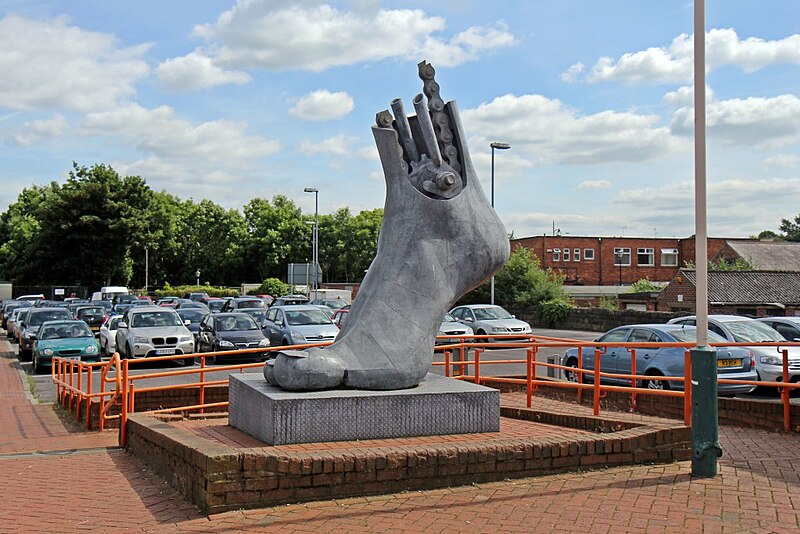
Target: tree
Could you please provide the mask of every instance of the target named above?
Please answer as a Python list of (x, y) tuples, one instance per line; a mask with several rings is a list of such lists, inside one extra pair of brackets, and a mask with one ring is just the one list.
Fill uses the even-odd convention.
[(276, 195), (271, 201), (255, 198), (244, 207), (245, 219), (248, 237), (244, 248), (247, 259), (252, 263), (252, 270), (249, 274), (259, 280), (271, 277), (282, 277), (286, 271), (287, 264), (309, 261), (311, 257), (311, 228), (306, 222), (299, 207), (290, 199), (282, 195)]
[(782, 233), (782, 238), (788, 241), (794, 241), (792, 242), (800, 241), (800, 215), (796, 215), (793, 220), (782, 219), (779, 229)]
[(647, 278), (643, 278), (631, 284), (626, 292), (627, 293), (654, 293), (659, 292), (663, 290), (663, 286), (659, 286), (653, 283)]
[[(708, 271), (743, 271), (756, 270), (755, 265), (743, 258), (728, 259), (722, 258), (718, 261), (708, 261)], [(687, 268), (694, 269), (696, 268), (695, 262), (690, 261), (685, 262)]]

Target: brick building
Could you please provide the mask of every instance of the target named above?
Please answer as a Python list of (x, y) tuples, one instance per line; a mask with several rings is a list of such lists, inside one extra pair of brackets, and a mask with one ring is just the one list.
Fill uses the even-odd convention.
[[(756, 271), (708, 271), (708, 309), (710, 314), (733, 314), (757, 317), (772, 316), (793, 316), (800, 315), (800, 272)], [(657, 297), (657, 311), (696, 313), (696, 271), (689, 269), (681, 269), (675, 277)]]
[[(647, 277), (650, 281), (667, 283), (675, 277), (681, 267), (695, 260), (695, 238), (594, 237), (586, 236), (553, 236), (541, 235), (511, 240), (511, 251), (524, 247), (530, 249), (541, 261), (543, 268), (552, 268), (564, 276), (566, 285), (606, 286), (627, 285)], [(708, 258), (715, 258), (726, 245), (744, 242), (759, 242), (751, 239), (708, 238)]]

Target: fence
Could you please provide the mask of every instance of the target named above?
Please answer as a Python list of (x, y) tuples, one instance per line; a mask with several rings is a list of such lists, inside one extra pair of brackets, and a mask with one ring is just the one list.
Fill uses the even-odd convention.
[[(539, 336), (526, 338), (520, 341), (518, 336), (495, 336), (468, 336), (456, 338), (458, 342), (436, 347), (444, 353), (444, 362), (434, 362), (433, 366), (443, 366), (446, 376), (481, 384), (508, 384), (525, 387), (527, 407), (532, 407), (534, 393), (540, 385), (576, 390), (578, 401), (588, 392), (592, 395), (594, 416), (600, 414), (600, 400), (610, 391), (623, 392), (631, 395), (631, 404), (636, 411), (637, 397), (644, 395), (683, 398), (683, 418), (686, 425), (691, 425), (691, 362), (688, 351), (694, 346), (690, 343), (601, 343)], [(87, 430), (91, 424), (88, 415), (92, 401), (99, 399), (99, 429), (103, 430), (111, 420), (120, 419), (120, 445), (125, 446), (127, 417), (136, 410), (136, 393), (193, 388), (199, 388), (199, 402), (195, 404), (146, 411), (150, 413), (186, 412), (225, 408), (229, 402), (205, 402), (205, 388), (227, 384), (228, 379), (206, 380), (206, 374), (213, 371), (240, 371), (264, 366), (263, 362), (207, 367), (207, 358), (217, 356), (245, 355), (265, 352), (262, 348), (199, 354), (200, 367), (136, 374), (131, 373), (131, 368), (144, 363), (164, 361), (182, 361), (185, 356), (168, 356), (140, 359), (121, 359), (117, 353), (107, 362), (89, 363), (57, 357), (53, 359), (52, 378), (57, 388), (57, 398), (79, 421), (82, 413), (86, 415)], [(684, 347), (685, 372), (683, 376), (658, 376), (637, 374), (635, 351), (640, 348)], [(800, 346), (800, 343), (776, 342), (761, 344), (774, 347), (782, 357), (783, 374), (781, 382), (748, 381), (719, 378), (719, 384), (744, 384), (778, 388), (783, 406), (784, 431), (791, 431), (790, 391), (800, 388), (800, 383), (790, 382), (787, 346)], [(611, 347), (624, 348), (632, 352), (630, 373), (610, 373), (603, 371), (600, 355)], [(537, 361), (537, 354), (542, 348), (578, 348), (578, 368)], [(481, 375), (481, 367), (501, 364), (525, 364), (525, 378), (500, 377)], [(481, 355), (489, 348), (517, 348), (526, 350), (526, 359), (484, 360)], [(540, 366), (575, 373), (578, 378), (575, 382), (537, 379), (535, 374)], [(182, 375), (197, 376), (197, 382), (144, 387), (136, 387), (141, 381)], [(683, 391), (669, 389), (657, 390), (639, 387), (639, 381), (682, 382)], [(584, 368), (583, 354), (585, 346), (594, 349), (594, 369)], [(323, 346), (331, 343), (316, 343), (281, 347), (270, 347), (272, 351)], [(603, 384), (602, 378), (614, 378), (629, 381), (629, 386)], [(93, 391), (93, 371), (99, 370), (99, 391)], [(727, 343), (714, 346), (746, 346), (746, 343)], [(110, 414), (113, 406), (120, 406), (120, 414)], [(586, 376), (592, 377), (588, 384), (583, 382)]]

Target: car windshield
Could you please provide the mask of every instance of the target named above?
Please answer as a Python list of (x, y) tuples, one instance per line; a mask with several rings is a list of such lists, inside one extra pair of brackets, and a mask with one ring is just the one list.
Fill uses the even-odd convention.
[(252, 317), (259, 322), (263, 321), (265, 317), (268, 310), (262, 308), (254, 309), (243, 309), (239, 311), (246, 313)]
[(495, 306), (496, 307), (478, 308), (473, 308), (473, 310), (476, 320), (512, 319), (511, 314), (501, 307)]
[(311, 309), (307, 310), (285, 310), (288, 325), (294, 326), (331, 324), (331, 321), (325, 313), (318, 309)]
[(62, 323), (58, 324), (43, 326), (40, 339), (44, 340), (72, 338), (94, 337), (94, 335), (85, 323)]
[(108, 301), (94, 301), (93, 300), (92, 305), (100, 306), (106, 310), (110, 311), (114, 308), (112, 302)]
[(753, 319), (752, 321), (737, 321), (725, 322), (724, 324), (730, 331), (733, 336), (735, 341), (740, 342), (758, 342), (785, 341), (783, 337), (776, 331), (767, 325)]
[(456, 319), (449, 313), (445, 313), (443, 318), (443, 322), (456, 322)]
[(201, 321), (204, 316), (208, 313), (198, 308), (189, 308), (187, 309), (182, 309), (178, 311), (180, 317), (185, 320), (189, 319), (192, 323)]
[(135, 328), (166, 327), (181, 326), (183, 323), (180, 318), (176, 313), (171, 313), (167, 311), (155, 311), (151, 312), (147, 312), (135, 313), (132, 318), (132, 322), (131, 326)]
[[(685, 342), (696, 342), (696, 328), (686, 328), (688, 329), (673, 330), (669, 330), (666, 332), (678, 341)], [(708, 340), (713, 343), (725, 343), (726, 341), (723, 337), (711, 331), (708, 331)]]
[(218, 332), (219, 331), (238, 331), (257, 330), (259, 329), (252, 317), (248, 315), (244, 315), (240, 316), (226, 316), (216, 318)]
[(112, 319), (111, 319), (108, 324), (108, 330), (117, 330), (118, 326), (118, 324), (122, 318), (123, 317), (117, 317)]
[(214, 310), (218, 311), (222, 308), (226, 301), (222, 300), (213, 300), (206, 303), (209, 309), (213, 311)]
[(237, 308), (257, 308), (265, 306), (265, 302), (259, 299), (257, 300), (243, 300), (237, 302)]
[(63, 319), (71, 319), (69, 312), (65, 309), (59, 309), (55, 310), (35, 313), (29, 316), (28, 326), (37, 326), (47, 321)]
[(100, 307), (94, 308), (83, 308), (78, 310), (77, 315), (79, 317), (89, 317), (100, 316), (104, 315), (104, 309)]
[(347, 304), (344, 300), (340, 299), (335, 299), (337, 300), (326, 300), (322, 301), (322, 304), (325, 305), (334, 310), (339, 309), (343, 307)]

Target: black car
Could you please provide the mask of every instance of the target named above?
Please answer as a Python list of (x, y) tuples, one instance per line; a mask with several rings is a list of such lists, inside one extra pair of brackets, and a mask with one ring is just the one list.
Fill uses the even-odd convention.
[(272, 306), (297, 305), (305, 304), (309, 303), (309, 298), (303, 295), (297, 294), (291, 294), (278, 297), (272, 304)]
[(266, 307), (265, 301), (258, 297), (237, 297), (227, 301), (222, 308), (221, 312), (226, 312), (237, 311), (244, 308), (262, 308)]
[(208, 309), (187, 307), (189, 308), (182, 307), (176, 311), (183, 321), (185, 325), (193, 335), (195, 338), (196, 346), (199, 346), (198, 341), (200, 324), (203, 318), (211, 312)]
[(100, 328), (104, 323), (108, 316), (107, 316), (103, 307), (91, 305), (85, 305), (77, 308), (74, 313), (75, 319), (84, 321), (88, 325), (95, 336), (99, 336), (99, 332)]
[[(198, 352), (217, 352), (229, 350), (238, 350), (252, 348), (269, 347), (269, 341), (253, 318), (249, 314), (234, 312), (232, 313), (208, 314), (201, 320), (198, 342)], [(235, 355), (230, 358), (261, 360), (264, 356), (263, 351)], [(221, 356), (215, 356), (213, 360), (215, 364), (220, 361)]]

